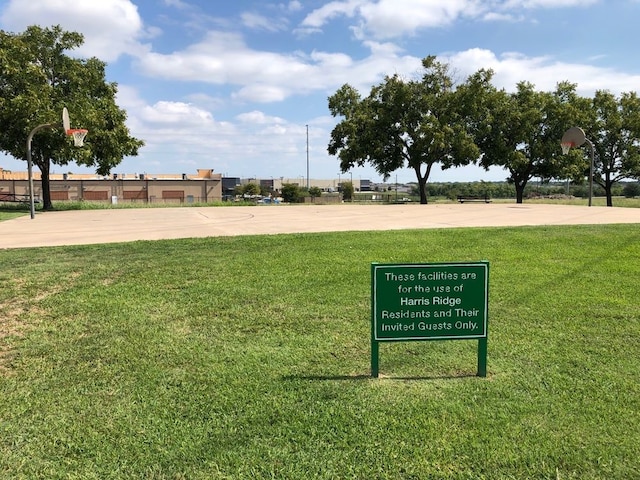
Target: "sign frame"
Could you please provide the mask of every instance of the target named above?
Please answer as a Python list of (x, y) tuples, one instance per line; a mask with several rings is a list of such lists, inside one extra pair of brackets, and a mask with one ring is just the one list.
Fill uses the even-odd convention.
[(377, 378), (379, 374), (379, 344), (384, 342), (460, 340), (478, 340), (477, 376), (486, 377), (489, 307), (489, 261), (476, 262), (449, 262), (393, 264), (371, 263), (371, 376)]

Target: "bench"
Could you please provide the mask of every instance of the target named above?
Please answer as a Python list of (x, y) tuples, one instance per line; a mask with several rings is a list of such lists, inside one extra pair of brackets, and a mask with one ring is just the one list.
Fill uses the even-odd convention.
[(459, 195), (458, 194), (457, 199), (459, 203), (470, 202), (478, 202), (491, 203), (491, 199), (487, 196), (475, 196)]
[[(8, 193), (0, 192), (0, 202), (8, 202), (15, 203), (30, 204), (30, 195), (26, 194), (22, 194)], [(35, 198), (33, 203), (40, 203), (39, 199)]]

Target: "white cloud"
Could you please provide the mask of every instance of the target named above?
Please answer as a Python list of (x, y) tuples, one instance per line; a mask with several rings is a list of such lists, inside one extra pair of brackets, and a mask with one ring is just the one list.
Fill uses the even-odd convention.
[(256, 83), (242, 88), (231, 96), (240, 102), (248, 102), (269, 103), (282, 101), (286, 99), (289, 92), (281, 87), (274, 85)]
[[(290, 162), (298, 162), (305, 154), (305, 126), (255, 109), (237, 115), (230, 121), (217, 121), (211, 112), (195, 104), (173, 101), (160, 101), (150, 105), (141, 97), (139, 92), (132, 88), (120, 89), (119, 97), (129, 114), (128, 124), (132, 134), (146, 142), (138, 157), (125, 160), (118, 171), (127, 172), (170, 173), (178, 169), (189, 172), (199, 168), (214, 168), (218, 172), (246, 177), (290, 174), (295, 176), (304, 170), (290, 172)], [(321, 159), (314, 155), (314, 166), (321, 162), (329, 162), (331, 171), (335, 170), (335, 160), (325, 158), (327, 129), (336, 121), (328, 116), (317, 122), (309, 120), (310, 151), (323, 153)]]
[(283, 30), (286, 28), (286, 23), (284, 20), (271, 18), (252, 12), (245, 12), (241, 14), (241, 19), (244, 26), (250, 29), (258, 30), (262, 30), (270, 32), (275, 32)]
[(353, 18), (354, 23), (353, 28), (358, 38), (369, 38), (386, 39), (415, 34), (419, 29), (438, 28), (448, 26), (462, 18), (474, 18), (494, 21), (499, 20), (505, 21), (524, 20), (523, 10), (577, 7), (585, 7), (596, 3), (600, 0), (445, 0), (335, 0), (309, 13), (300, 25), (299, 32), (312, 33), (321, 31), (324, 26), (335, 18), (342, 17)]
[(129, 0), (107, 0), (78, 2), (72, 5), (68, 1), (62, 0), (9, 0), (0, 17), (3, 28), (15, 31), (21, 31), (34, 24), (48, 26), (60, 24), (65, 30), (83, 32), (85, 39), (84, 45), (76, 51), (81, 56), (95, 56), (105, 61), (115, 61), (121, 54), (140, 49), (139, 39), (148, 36), (149, 32), (145, 32), (144, 27), (136, 6)]
[(599, 2), (601, 0), (507, 0), (502, 6), (502, 8), (516, 10), (524, 8), (530, 9), (539, 8), (556, 8), (579, 7), (585, 7)]
[(294, 1), (290, 1), (286, 7), (287, 10), (291, 12), (297, 12), (302, 10), (303, 6), (301, 2), (297, 0), (292, 0)]
[(498, 22), (520, 22), (526, 20), (526, 17), (522, 15), (518, 16), (510, 14), (493, 12), (489, 12), (484, 15), (482, 19), (489, 22), (493, 21)]
[(344, 68), (344, 69), (352, 67), (355, 61), (348, 55), (341, 53), (331, 53), (316, 51), (311, 53), (310, 59), (314, 61), (324, 66), (323, 67), (328, 69), (333, 68)]
[(172, 101), (158, 101), (151, 105), (145, 102), (138, 91), (132, 88), (124, 88), (119, 91), (118, 100), (128, 113), (127, 123), (132, 135), (145, 141), (145, 145), (141, 150), (139, 157), (125, 162), (129, 171), (148, 172), (169, 172), (162, 164), (171, 158), (171, 164), (181, 165), (185, 168), (193, 168), (214, 165), (218, 168), (230, 168), (224, 164), (227, 158), (237, 154), (242, 133), (238, 132), (237, 126), (229, 122), (216, 120), (211, 112), (191, 103)]
[(232, 97), (239, 101), (274, 102), (283, 100), (294, 94), (302, 94), (314, 91), (330, 91), (347, 82), (355, 82), (355, 86), (370, 85), (378, 81), (389, 72), (414, 73), (420, 64), (420, 59), (410, 56), (403, 56), (396, 45), (366, 41), (365, 46), (371, 50), (371, 55), (357, 62), (346, 54), (315, 51), (309, 56), (298, 54), (276, 53), (251, 49), (245, 43), (243, 37), (237, 34), (222, 32), (209, 32), (204, 40), (181, 51), (169, 54), (149, 53), (138, 59), (139, 68), (145, 75), (172, 80), (191, 81), (215, 84), (228, 84), (240, 86)]
[(143, 71), (149, 75), (160, 76), (167, 78), (218, 84), (228, 83), (235, 84), (242, 84), (256, 80), (260, 80), (280, 78), (283, 72), (288, 73), (300, 72), (307, 67), (294, 57), (270, 52), (252, 50), (247, 47), (242, 37), (238, 34), (221, 32), (210, 32), (204, 40), (187, 48), (186, 50), (166, 55), (155, 53), (150, 53), (139, 59), (139, 64)]
[(360, 8), (360, 12), (364, 20), (366, 30), (371, 33), (377, 38), (391, 38), (406, 34), (411, 34), (422, 28), (435, 28), (445, 26), (450, 24), (460, 17), (477, 15), (481, 9), (479, 3), (474, 0), (449, 0), (445, 2), (437, 0), (381, 0), (377, 3), (368, 3)]
[(324, 5), (311, 13), (302, 21), (302, 27), (305, 28), (318, 29), (326, 24), (330, 20), (336, 17), (342, 16), (353, 17), (361, 6), (367, 3), (365, 0), (349, 0), (345, 1), (334, 1)]
[(542, 56), (532, 57), (517, 53), (505, 53), (499, 56), (488, 50), (476, 48), (439, 58), (447, 62), (465, 77), (481, 68), (494, 70), (495, 74), (493, 82), (497, 87), (513, 91), (519, 81), (527, 80), (535, 85), (538, 90), (550, 91), (556, 88), (557, 83), (565, 80), (577, 84), (579, 93), (586, 96), (592, 96), (596, 90), (607, 89), (614, 93), (634, 91), (640, 82), (640, 75), (632, 75), (613, 70), (580, 63), (566, 63), (560, 62), (549, 56)]
[(171, 124), (181, 129), (185, 126), (203, 126), (213, 124), (213, 116), (208, 112), (188, 103), (168, 101), (159, 101), (152, 106), (148, 106), (141, 110), (142, 119), (149, 123), (162, 124)]
[(285, 120), (279, 117), (269, 116), (258, 110), (253, 111), (238, 115), (236, 118), (243, 123), (260, 125), (271, 124), (281, 124), (285, 123)]
[(164, 4), (168, 6), (173, 7), (180, 9), (190, 9), (189, 5), (181, 0), (164, 0)]
[(406, 34), (410, 34), (421, 28), (440, 27), (449, 24), (461, 16), (475, 16), (485, 9), (482, 2), (478, 0), (450, 0), (446, 1), (436, 0), (381, 0), (377, 2), (362, 0), (347, 0), (330, 2), (312, 12), (301, 22), (301, 28), (307, 31), (317, 31), (334, 18), (344, 16), (351, 18), (356, 18), (356, 30), (359, 36), (364, 37), (368, 35), (377, 38), (390, 38)]
[(144, 100), (140, 98), (138, 91), (134, 88), (130, 87), (126, 85), (119, 84), (117, 93), (116, 98), (116, 103), (121, 107), (127, 109), (131, 108), (133, 109), (141, 107), (145, 105)]
[(202, 108), (212, 110), (218, 109), (224, 106), (227, 100), (221, 96), (213, 96), (205, 93), (199, 92), (186, 94), (184, 99)]

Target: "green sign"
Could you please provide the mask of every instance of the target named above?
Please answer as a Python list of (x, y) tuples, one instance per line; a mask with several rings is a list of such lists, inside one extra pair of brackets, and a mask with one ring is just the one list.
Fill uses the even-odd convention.
[(415, 264), (371, 264), (372, 284), (372, 375), (377, 376), (377, 363), (378, 342), (395, 341), (479, 339), (479, 375), (486, 376), (486, 347), (488, 315), (489, 262), (468, 263), (447, 263)]

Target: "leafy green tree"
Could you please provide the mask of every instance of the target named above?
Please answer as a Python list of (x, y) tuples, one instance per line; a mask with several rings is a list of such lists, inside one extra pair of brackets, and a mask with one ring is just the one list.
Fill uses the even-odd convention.
[(248, 183), (242, 186), (242, 193), (243, 195), (252, 196), (256, 196), (261, 194), (261, 190), (259, 185), (255, 183)]
[(316, 186), (313, 186), (309, 188), (309, 193), (312, 198), (320, 197), (322, 194), (322, 190), (321, 188)]
[(272, 195), (273, 193), (272, 189), (266, 184), (265, 184), (261, 182), (259, 187), (260, 189), (260, 195), (264, 196), (265, 197)]
[(585, 118), (581, 113), (587, 109), (585, 101), (575, 93), (576, 85), (565, 82), (559, 83), (554, 92), (538, 92), (530, 82), (519, 82), (516, 92), (510, 93), (497, 89), (487, 82), (487, 76), (476, 74), (460, 89), (467, 100), (470, 128), (482, 153), (479, 164), (487, 169), (492, 166), (504, 167), (509, 175), (507, 180), (515, 186), (517, 203), (522, 203), (527, 183), (534, 177), (545, 179), (574, 177), (584, 170), (584, 160), (577, 154), (567, 156), (561, 155), (559, 141), (567, 128)]
[(343, 200), (346, 201), (352, 201), (354, 196), (355, 189), (353, 183), (354, 182), (348, 181), (346, 182), (342, 182), (341, 185), (341, 191), (343, 196)]
[(386, 181), (392, 172), (405, 166), (414, 170), (418, 181), (421, 203), (427, 203), (426, 185), (433, 165), (439, 163), (445, 168), (467, 164), (477, 159), (479, 151), (468, 131), (462, 114), (463, 110), (447, 65), (438, 62), (432, 55), (423, 60), (424, 74), (421, 80), (403, 80), (397, 75), (386, 77), (382, 83), (372, 88), (368, 97), (362, 98), (355, 88), (346, 84), (329, 98), (329, 110), (334, 117), (343, 117), (333, 130), (328, 148), (329, 154), (339, 156), (341, 172), (346, 172), (355, 165), (361, 166), (369, 162)]
[(613, 189), (615, 184), (624, 179), (640, 179), (640, 100), (635, 92), (623, 93), (619, 98), (607, 91), (597, 91), (592, 103), (593, 126), (586, 128), (586, 135), (593, 142), (595, 151), (594, 182), (604, 189), (607, 200), (607, 206), (613, 206)]
[[(86, 166), (95, 166), (98, 174), (104, 175), (121, 162), (123, 157), (136, 155), (145, 142), (131, 136), (125, 124), (126, 113), (116, 105), (117, 84), (105, 81), (105, 63), (96, 58), (80, 59), (71, 57), (65, 53), (82, 45), (83, 37), (80, 33), (63, 31), (59, 25), (49, 28), (30, 26), (25, 32), (16, 34), (0, 31), (0, 144), (1, 150), (19, 159), (27, 160), (26, 140), (29, 134), (36, 126), (46, 124), (60, 124), (59, 128), (43, 129), (32, 138), (32, 161), (42, 172), (43, 208), (51, 209), (49, 174), (51, 164), (66, 165), (70, 162)], [(89, 132), (83, 148), (76, 148), (62, 130), (61, 113), (65, 105), (70, 112), (72, 127), (87, 128)]]
[(634, 182), (635, 183), (629, 182), (624, 185), (623, 190), (623, 195), (627, 198), (632, 198), (640, 196), (640, 183)]
[(282, 190), (281, 194), (284, 202), (289, 203), (298, 203), (300, 200), (301, 193), (298, 185), (293, 183), (286, 183), (282, 185)]

